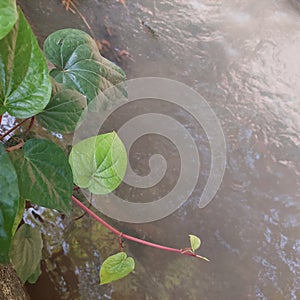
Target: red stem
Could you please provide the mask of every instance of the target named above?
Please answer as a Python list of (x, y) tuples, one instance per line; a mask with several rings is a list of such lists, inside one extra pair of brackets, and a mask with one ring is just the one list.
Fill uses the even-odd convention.
[(25, 130), (25, 134), (26, 136), (31, 129), (32, 129), (35, 119), (34, 115), (32, 118), (31, 116), (31, 120), (29, 125), (26, 131)]
[(0, 125), (1, 127), (2, 119), (2, 115), (0, 115)]
[(86, 212), (93, 218), (104, 226), (119, 237), (127, 239), (138, 243), (166, 251), (179, 253), (184, 255), (191, 256), (202, 259), (207, 261), (207, 259), (192, 252), (191, 250), (187, 249), (188, 250), (182, 249), (178, 249), (164, 246), (146, 241), (126, 234), (124, 234), (116, 229), (106, 222), (87, 207), (74, 196), (72, 196), (72, 200), (82, 209)]
[(0, 135), (0, 140), (4, 140), (2, 139), (11, 133), (19, 127), (28, 120), (31, 118), (28, 118), (23, 120), (22, 121), (14, 126), (9, 130), (6, 132), (1, 136)]

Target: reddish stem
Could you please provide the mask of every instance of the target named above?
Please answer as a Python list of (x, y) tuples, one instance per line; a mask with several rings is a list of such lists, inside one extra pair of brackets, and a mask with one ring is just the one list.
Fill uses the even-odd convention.
[(25, 130), (25, 134), (26, 136), (28, 132), (32, 129), (35, 119), (34, 115), (32, 118), (31, 116), (31, 120), (29, 125), (26, 131)]
[(145, 245), (166, 251), (179, 253), (184, 255), (191, 256), (202, 259), (206, 261), (208, 261), (207, 259), (192, 252), (193, 251), (188, 251), (185, 249), (178, 249), (160, 245), (158, 244), (153, 243), (134, 237), (123, 233), (119, 231), (106, 222), (92, 211), (88, 208), (74, 196), (72, 196), (72, 200), (82, 209), (86, 212), (93, 218), (104, 226), (119, 237), (122, 238), (126, 239)]
[(22, 121), (14, 126), (9, 130), (6, 132), (1, 136), (0, 135), (0, 140), (4, 140), (2, 139), (11, 133), (19, 127), (28, 120), (31, 118), (28, 118), (23, 120)]
[(18, 149), (22, 148), (24, 146), (24, 142), (22, 139), (21, 142), (14, 146), (13, 146), (6, 148), (6, 152), (11, 152)]
[(0, 127), (2, 123), (2, 115), (0, 115)]

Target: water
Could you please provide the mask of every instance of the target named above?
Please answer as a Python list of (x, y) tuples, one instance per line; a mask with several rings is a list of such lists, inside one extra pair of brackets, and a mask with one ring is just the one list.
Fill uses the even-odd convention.
[[(299, 120), (300, 98), (300, 14), (298, 1), (269, 0), (211, 1), (182, 0), (168, 1), (128, 1), (125, 6), (118, 2), (89, 0), (80, 2), (78, 6), (93, 28), (98, 40), (105, 39), (110, 42), (112, 49), (104, 54), (124, 68), (129, 78), (148, 76), (160, 76), (178, 80), (187, 84), (204, 96), (214, 110), (222, 124), (227, 144), (227, 167), (223, 182), (214, 200), (205, 209), (198, 209), (197, 204), (207, 174), (208, 144), (203, 132), (194, 128), (193, 120), (183, 111), (177, 112), (177, 116), (196, 136), (204, 164), (200, 182), (188, 202), (171, 216), (153, 223), (134, 225), (110, 221), (125, 232), (163, 244), (181, 248), (187, 245), (189, 233), (199, 234), (202, 239), (201, 254), (210, 258), (210, 263), (198, 262), (191, 258), (164, 252), (128, 242), (125, 250), (137, 260), (136, 272), (125, 279), (103, 287), (99, 286), (97, 273), (104, 258), (118, 250), (117, 240), (98, 224), (86, 217), (74, 222), (47, 211), (41, 215), (46, 215), (42, 226), (47, 239), (44, 251), (44, 272), (38, 284), (29, 288), (33, 299), (48, 298), (43, 294), (46, 287), (49, 291), (48, 299), (298, 299), (300, 295), (300, 176), (300, 125)], [(66, 13), (58, 1), (32, 1), (22, 4), (41, 41), (52, 31), (65, 27), (75, 27), (88, 31), (78, 16)], [(130, 158), (138, 173), (147, 175), (149, 153), (164, 152), (170, 165), (178, 169), (175, 150), (166, 140), (146, 137), (135, 145), (135, 154)], [(141, 190), (131, 190), (123, 184), (124, 189), (133, 201), (139, 198)], [(176, 172), (168, 172), (165, 180), (171, 187), (174, 183)], [(118, 51), (125, 49), (130, 53), (130, 58), (119, 59)], [(169, 107), (164, 107), (153, 102), (153, 110), (167, 112)], [(155, 193), (153, 189), (142, 195), (148, 200)], [(141, 22), (151, 26), (158, 36), (154, 36)], [(41, 223), (30, 213), (26, 220)], [(137, 104), (132, 111), (139, 113), (144, 109)], [(121, 121), (130, 117), (123, 112)], [(110, 37), (104, 25), (112, 32)], [(74, 214), (78, 216), (81, 211), (75, 210)]]

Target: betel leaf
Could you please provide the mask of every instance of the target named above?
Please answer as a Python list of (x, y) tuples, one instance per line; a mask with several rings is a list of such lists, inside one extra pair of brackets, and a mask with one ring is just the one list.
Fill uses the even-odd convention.
[(190, 243), (191, 247), (193, 252), (194, 252), (198, 249), (199, 249), (201, 245), (201, 241), (200, 238), (199, 238), (196, 236), (191, 234), (189, 235)]
[(0, 20), (0, 40), (5, 37), (12, 28), (13, 26), (17, 20), (18, 16), (16, 5), (16, 1), (14, 0), (1, 0), (0, 3), (0, 13), (1, 11)]
[(10, 155), (14, 164), (18, 175), (20, 192), (21, 197), (41, 206), (59, 210), (66, 213), (70, 211), (71, 207), (72, 185), (72, 172), (67, 159), (62, 149), (52, 142), (48, 140), (40, 139), (30, 139), (24, 144), (23, 149), (10, 152)]
[(82, 188), (88, 188), (91, 193), (98, 194), (108, 194), (119, 186), (125, 174), (127, 163), (127, 159), (126, 150), (121, 140), (115, 132), (108, 133), (91, 137), (81, 141), (75, 145), (72, 149), (69, 157), (69, 161), (73, 172), (74, 180), (75, 184)]
[(135, 264), (134, 259), (126, 256), (128, 255), (124, 252), (120, 252), (116, 254), (109, 257), (103, 262), (101, 267), (100, 270), (100, 285), (106, 284), (124, 277), (134, 270)]
[(9, 263), (9, 249), (12, 236), (12, 231), (14, 223), (15, 218), (18, 210), (19, 200), (19, 193), (17, 173), (16, 172), (13, 164), (11, 161), (9, 156), (5, 150), (4, 146), (0, 142), (0, 192), (1, 190), (0, 204), (0, 263)]
[(7, 111), (11, 115), (20, 118), (25, 118), (30, 117), (42, 111), (46, 106), (49, 101), (51, 93), (51, 83), (48, 72), (48, 68), (44, 57), (39, 47), (36, 39), (32, 31), (21, 10), (18, 8), (19, 18), (10, 32), (0, 41), (0, 115)]
[(71, 89), (75, 89), (87, 97), (88, 103), (104, 90), (112, 86), (121, 82), (125, 79), (125, 74), (122, 69), (100, 55), (98, 48), (94, 40), (86, 33), (80, 30), (74, 29), (62, 29), (49, 35), (44, 44), (44, 54), (55, 67), (50, 73), (56, 81)]
[(12, 241), (10, 252), (10, 258), (19, 277), (22, 282), (23, 283), (37, 272), (37, 268), (39, 267), (42, 254), (42, 250), (43, 244), (40, 231), (38, 229), (34, 228), (27, 224), (23, 224), (17, 231)]
[(51, 131), (62, 133), (69, 133), (75, 130), (77, 124), (87, 104), (86, 99), (83, 95), (78, 92), (74, 90), (64, 89), (54, 94), (44, 111), (37, 115), (38, 120), (42, 126)]

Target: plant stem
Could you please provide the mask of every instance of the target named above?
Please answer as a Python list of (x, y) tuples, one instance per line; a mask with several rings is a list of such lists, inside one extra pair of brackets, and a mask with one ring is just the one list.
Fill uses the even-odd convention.
[(145, 245), (155, 248), (171, 252), (174, 252), (189, 256), (191, 256), (202, 259), (206, 261), (209, 261), (206, 258), (196, 254), (191, 251), (192, 250), (186, 249), (178, 249), (165, 246), (149, 242), (129, 235), (123, 233), (119, 231), (105, 221), (97, 215), (87, 207), (74, 196), (72, 196), (72, 200), (82, 209), (86, 212), (93, 218), (119, 237), (139, 243)]
[(0, 115), (0, 127), (2, 123), (2, 115)]
[(27, 118), (23, 120), (19, 123), (14, 126), (9, 130), (6, 132), (1, 136), (0, 135), (0, 140), (4, 140), (2, 139), (11, 133), (19, 127), (28, 120), (31, 118)]
[(30, 130), (32, 129), (35, 119), (34, 115), (32, 118), (31, 116), (31, 120), (29, 125), (27, 129), (24, 134), (25, 135), (27, 135)]

